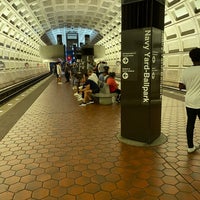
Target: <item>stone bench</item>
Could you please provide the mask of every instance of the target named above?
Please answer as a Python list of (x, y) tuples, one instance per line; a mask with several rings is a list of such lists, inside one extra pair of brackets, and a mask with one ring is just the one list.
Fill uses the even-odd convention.
[(109, 85), (105, 83), (104, 83), (102, 88), (100, 88), (100, 92), (98, 93), (92, 94), (93, 99), (94, 97), (94, 102), (99, 104), (108, 105), (113, 104), (113, 101), (114, 103), (117, 95), (116, 93), (110, 93)]

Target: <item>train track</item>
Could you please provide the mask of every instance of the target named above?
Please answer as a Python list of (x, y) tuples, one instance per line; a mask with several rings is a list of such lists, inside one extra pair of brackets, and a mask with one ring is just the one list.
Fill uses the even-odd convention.
[(50, 75), (52, 73), (45, 73), (47, 74), (43, 74), (39, 76), (31, 78), (15, 84), (2, 89), (0, 89), (0, 105), (4, 104), (6, 102), (10, 99), (14, 97), (16, 95), (24, 91), (30, 87), (34, 85), (40, 81), (44, 79)]

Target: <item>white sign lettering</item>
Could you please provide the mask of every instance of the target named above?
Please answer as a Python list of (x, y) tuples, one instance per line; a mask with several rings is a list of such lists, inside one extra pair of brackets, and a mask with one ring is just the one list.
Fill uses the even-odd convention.
[(143, 48), (145, 52), (144, 55), (144, 61), (143, 72), (144, 70), (143, 79), (143, 84), (142, 88), (143, 92), (143, 103), (149, 103), (149, 96), (150, 80), (150, 69), (151, 55), (150, 48), (151, 34), (151, 30), (145, 30), (144, 43)]

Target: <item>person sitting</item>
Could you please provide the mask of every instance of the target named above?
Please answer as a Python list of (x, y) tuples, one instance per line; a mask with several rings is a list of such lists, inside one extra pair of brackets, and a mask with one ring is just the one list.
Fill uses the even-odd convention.
[(104, 84), (104, 82), (105, 84), (109, 75), (109, 66), (104, 66), (104, 72), (99, 75), (99, 87), (102, 88), (103, 88)]
[(116, 75), (115, 72), (111, 72), (110, 71), (109, 76), (107, 79), (106, 83), (109, 85), (110, 93), (117, 93), (117, 94), (116, 100), (119, 104), (121, 96), (121, 90), (117, 87), (119, 87), (119, 85), (116, 81), (115, 79)]
[(78, 94), (74, 96), (76, 96), (78, 101), (83, 101), (84, 97), (84, 91), (83, 90), (86, 86), (88, 78), (88, 74), (86, 73), (84, 74), (83, 75), (80, 81), (80, 85), (79, 87)]
[(86, 106), (86, 104), (89, 104), (94, 103), (93, 98), (92, 100), (91, 94), (94, 94), (99, 92), (100, 90), (98, 84), (98, 79), (97, 75), (92, 71), (94, 70), (89, 69), (88, 72), (88, 78), (85, 83), (83, 88), (79, 91), (84, 93), (83, 98), (83, 100), (81, 104), (79, 105), (82, 106)]

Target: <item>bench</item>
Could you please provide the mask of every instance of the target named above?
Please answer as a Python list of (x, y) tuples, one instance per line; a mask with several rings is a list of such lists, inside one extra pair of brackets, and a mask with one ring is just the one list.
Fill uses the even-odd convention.
[(93, 99), (94, 97), (94, 102), (99, 104), (108, 105), (113, 104), (113, 101), (114, 103), (117, 95), (116, 93), (110, 93), (109, 85), (105, 83), (104, 82), (103, 87), (100, 87), (100, 92), (98, 93), (92, 94)]

